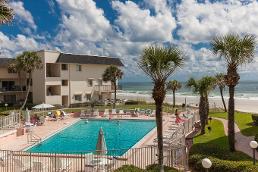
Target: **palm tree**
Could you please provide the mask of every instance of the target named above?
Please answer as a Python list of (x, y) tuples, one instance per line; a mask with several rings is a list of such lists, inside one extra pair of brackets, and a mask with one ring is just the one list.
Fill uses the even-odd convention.
[(224, 79), (226, 84), (229, 88), (229, 92), (228, 113), (228, 138), (230, 151), (235, 151), (235, 140), (234, 115), (235, 107), (234, 98), (235, 86), (238, 84), (240, 77), (237, 70), (239, 66), (243, 64), (250, 63), (253, 59), (254, 58), (256, 42), (255, 41), (256, 37), (252, 35), (248, 35), (248, 34), (241, 37), (242, 36), (231, 34), (228, 35), (220, 37), (216, 37), (212, 40), (211, 45), (213, 52), (221, 57), (225, 59), (227, 67), (227, 74), (226, 74)]
[(211, 90), (213, 90), (215, 85), (215, 78), (207, 76), (206, 76), (198, 80), (194, 80), (196, 79), (191, 78), (187, 81), (186, 86), (192, 88), (194, 93), (195, 93), (199, 94), (200, 98), (199, 103), (199, 110), (201, 125), (201, 134), (205, 134), (205, 128), (206, 122), (208, 118), (209, 110), (209, 105), (208, 96)]
[(117, 67), (112, 65), (108, 67), (104, 72), (102, 76), (104, 82), (105, 81), (111, 81), (111, 82), (114, 87), (114, 97), (113, 108), (115, 108), (116, 103), (116, 99), (117, 85), (117, 81), (122, 78), (123, 74), (123, 72)]
[(219, 88), (221, 96), (222, 102), (224, 107), (224, 111), (227, 112), (227, 110), (223, 94), (223, 90), (224, 90), (226, 85), (224, 77), (225, 75), (222, 73), (217, 73), (219, 74), (215, 75), (216, 80), (216, 84)]
[(17, 73), (18, 76), (19, 86), (20, 91), (22, 91), (21, 79), (21, 75), (23, 68), (20, 63), (17, 63), (17, 59), (16, 61), (15, 59), (11, 61), (8, 65), (8, 70), (12, 71), (13, 72)]
[(12, 21), (14, 16), (13, 11), (8, 5), (6, 2), (6, 0), (0, 0), (0, 24), (4, 24), (8, 23)]
[(156, 108), (156, 123), (157, 127), (158, 149), (158, 163), (160, 168), (160, 172), (164, 172), (163, 161), (163, 144), (162, 111), (162, 107), (166, 94), (166, 81), (171, 74), (175, 72), (175, 70), (183, 65), (183, 57), (181, 52), (178, 48), (174, 47), (170, 47), (168, 48), (155, 46), (151, 46), (144, 49), (138, 63), (140, 69), (142, 69), (152, 80), (154, 84), (153, 90), (152, 92), (152, 96), (155, 102)]
[(176, 80), (171, 80), (173, 81), (169, 81), (167, 85), (167, 89), (168, 89), (172, 90), (173, 94), (173, 109), (175, 106), (175, 92), (180, 89), (181, 89), (182, 86), (180, 82)]
[(19, 71), (23, 71), (29, 75), (28, 80), (26, 88), (27, 88), (26, 96), (22, 106), (21, 105), (20, 111), (23, 109), (27, 102), (30, 90), (32, 78), (32, 74), (34, 70), (41, 69), (42, 67), (42, 62), (40, 58), (37, 54), (38, 53), (34, 52), (25, 51), (15, 59), (15, 64), (17, 72)]

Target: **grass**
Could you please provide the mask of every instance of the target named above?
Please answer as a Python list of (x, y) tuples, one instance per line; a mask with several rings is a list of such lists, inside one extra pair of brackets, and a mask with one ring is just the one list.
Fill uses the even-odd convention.
[[(240, 112), (235, 112), (235, 121), (238, 126), (240, 129), (242, 134), (246, 136), (255, 136), (253, 135), (257, 134), (258, 128), (258, 126), (254, 126), (253, 123), (253, 121), (251, 115), (253, 114)], [(227, 113), (225, 112), (210, 112), (209, 116), (214, 117), (220, 118), (227, 119)]]

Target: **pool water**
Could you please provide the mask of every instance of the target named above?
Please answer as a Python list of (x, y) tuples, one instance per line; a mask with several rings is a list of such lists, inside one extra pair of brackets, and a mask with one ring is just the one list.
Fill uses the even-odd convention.
[(53, 153), (88, 153), (88, 151), (92, 151), (96, 150), (96, 144), (97, 142), (99, 129), (102, 127), (104, 134), (108, 151), (108, 154), (117, 155), (121, 155), (133, 146), (148, 133), (156, 126), (155, 121), (139, 120), (89, 120), (88, 122), (84, 120), (81, 120), (76, 123), (54, 135), (46, 140), (35, 146), (29, 149), (28, 152)]

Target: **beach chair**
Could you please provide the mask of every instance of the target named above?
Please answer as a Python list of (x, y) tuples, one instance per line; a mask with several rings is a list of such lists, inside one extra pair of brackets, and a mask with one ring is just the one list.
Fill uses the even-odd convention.
[(52, 157), (51, 160), (53, 171), (58, 172), (68, 171), (71, 170), (71, 161), (70, 161), (67, 159), (62, 159), (58, 157)]
[(117, 113), (116, 109), (112, 109), (111, 115), (112, 114), (113, 115), (117, 115)]
[(123, 114), (124, 116), (125, 114), (124, 110), (119, 110), (119, 113), (118, 113), (122, 119)]
[(156, 113), (156, 110), (153, 110), (150, 116), (151, 117), (155, 117)]
[(93, 117), (98, 117), (99, 115), (99, 110), (97, 109), (95, 109), (93, 113)]
[(103, 115), (103, 117), (108, 117), (109, 113), (109, 109), (105, 109)]

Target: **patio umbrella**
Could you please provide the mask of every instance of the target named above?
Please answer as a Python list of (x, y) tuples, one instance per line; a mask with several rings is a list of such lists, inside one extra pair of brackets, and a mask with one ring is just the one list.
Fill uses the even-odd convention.
[(25, 113), (26, 122), (30, 123), (30, 113), (27, 107)]
[(101, 155), (103, 155), (107, 153), (107, 149), (105, 140), (104, 135), (102, 128), (100, 128), (97, 142), (96, 147), (96, 154)]
[(34, 109), (45, 109), (54, 108), (54, 106), (49, 104), (42, 103), (42, 104), (37, 105), (32, 108)]

